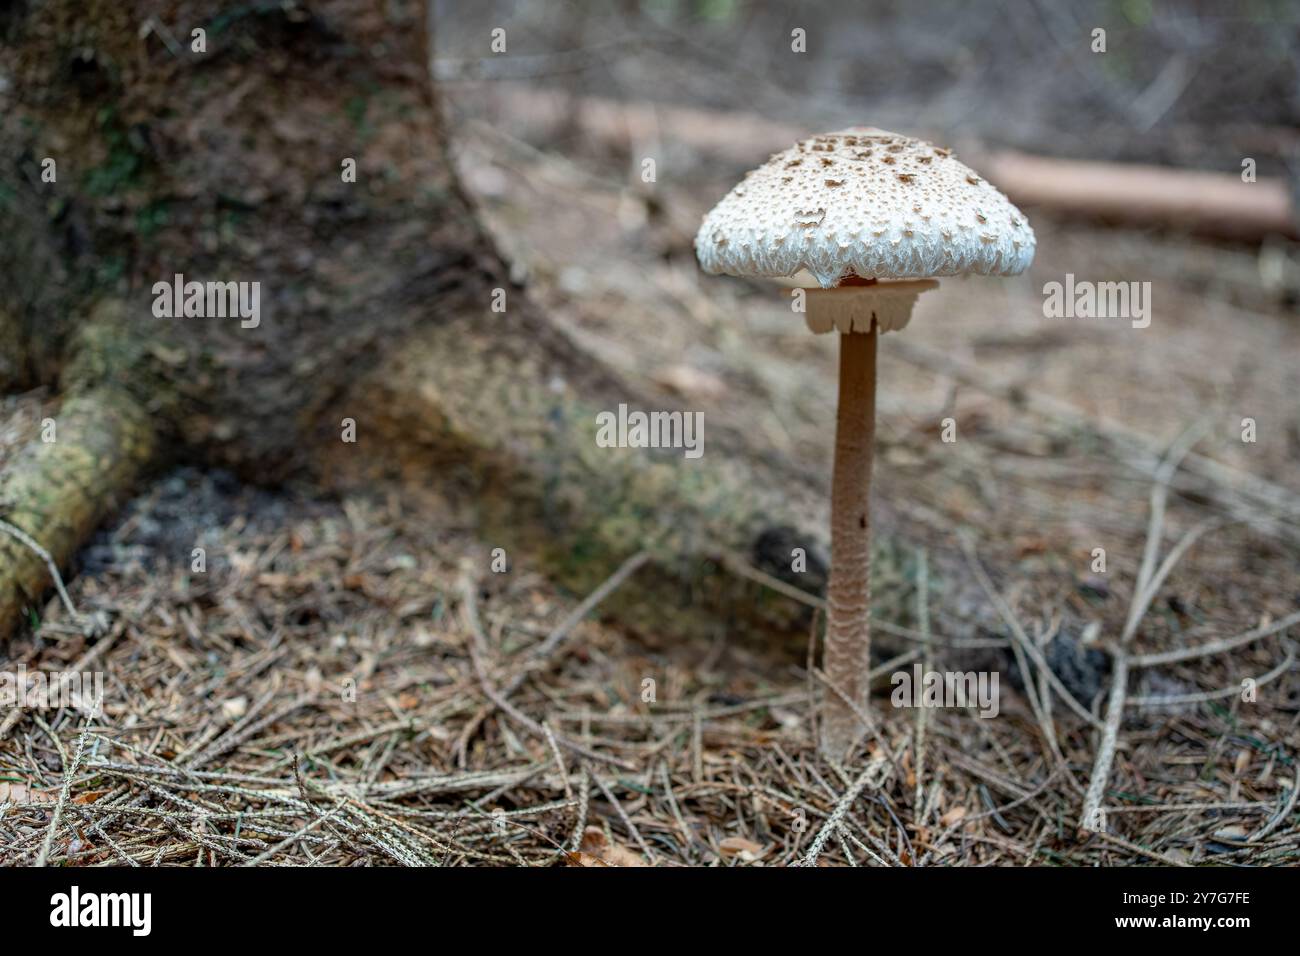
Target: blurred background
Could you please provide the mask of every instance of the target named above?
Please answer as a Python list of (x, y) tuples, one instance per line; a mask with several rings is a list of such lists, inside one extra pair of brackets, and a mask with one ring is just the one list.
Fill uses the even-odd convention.
[[(990, 510), (1067, 549), (1081, 547), (1126, 506), (1122, 494), (1104, 508), (1089, 500), (1085, 471), (1065, 460), (1043, 461), (1033, 449), (1082, 450), (1028, 434), (932, 459), (933, 441), (915, 439), (951, 413), (972, 435), (981, 429), (1029, 427), (1013, 408), (941, 373), (941, 359), (955, 360), (1002, 392), (1025, 391), (1080, 417), (1140, 432), (1153, 454), (1202, 417), (1211, 422), (1208, 455), (1255, 474), (1295, 479), (1300, 447), (1293, 397), (1297, 388), (1295, 307), (1300, 289), (1294, 187), (1300, 138), (1300, 11), (1286, 3), (881, 3), (662, 2), (436, 4), (435, 69), (451, 117), (459, 169), (517, 277), (528, 280), (556, 319), (610, 363), (695, 404), (826, 473), (835, 343), (808, 335), (788, 314), (779, 285), (700, 276), (691, 245), (700, 218), (743, 174), (800, 137), (852, 125), (876, 125), (949, 146), (1023, 206), (1038, 233), (1038, 256), (1029, 274), (1014, 279), (949, 281), (921, 299), (912, 326), (882, 344), (881, 405), (884, 482), (897, 460), (908, 489), (949, 478), (936, 464), (1020, 446), (1026, 455), (971, 460), (962, 479), (975, 511)], [(1122, 319), (1046, 318), (1043, 286), (1069, 274), (1086, 281), (1152, 282), (1152, 326), (1138, 330)], [(1045, 489), (1041, 503), (1012, 488), (1032, 471), (1075, 486)], [(1240, 441), (1241, 421), (1250, 416), (1269, 423), (1256, 444)], [(506, 55), (491, 53), (493, 30), (505, 31)], [(1241, 182), (1248, 162), (1255, 182)]]
[[(466, 110), (484, 106), (468, 95), (475, 81), (666, 107), (689, 106), (753, 114), (806, 129), (830, 129), (867, 122), (886, 128), (933, 132), (950, 141), (967, 137), (1058, 155), (1233, 170), (1246, 154), (1284, 169), (1294, 154), (1299, 113), (1296, 5), (1280, 0), (1162, 3), (1151, 0), (1088, 0), (1071, 4), (1016, 0), (1000, 2), (764, 2), (760, 0), (642, 0), (611, 3), (443, 2), (436, 2), (438, 75)], [(492, 28), (507, 30), (509, 56), (491, 56), (484, 49)], [(791, 31), (806, 30), (806, 54), (791, 55)], [(1092, 53), (1094, 29), (1106, 30), (1106, 54)]]
[[(1296, 186), (1300, 123), (1300, 9), (1289, 3), (1017, 2), (779, 3), (722, 1), (560, 5), (485, 3), (468, 12), (444, 3), (434, 67), (443, 87), (460, 172), (512, 267), (577, 341), (644, 386), (746, 433), (754, 444), (828, 476), (835, 393), (835, 341), (810, 335), (788, 310), (784, 284), (700, 275), (691, 244), (701, 216), (749, 170), (802, 137), (853, 125), (878, 126), (946, 145), (1023, 207), (1038, 235), (1037, 260), (1023, 277), (949, 280), (920, 299), (910, 327), (881, 341), (875, 482), (877, 615), (906, 620), (915, 582), (914, 552), (951, 556), (933, 612), (946, 632), (972, 639), (1006, 632), (965, 556), (987, 564), (1055, 670), (1081, 700), (1097, 701), (1110, 664), (1100, 648), (1123, 628), (1149, 533), (1162, 553), (1210, 520), (1215, 529), (1186, 548), (1142, 623), (1140, 646), (1164, 651), (1276, 624), (1300, 606), (1300, 342)], [(1127, 769), (1134, 790), (1175, 802), (1208, 796), (1168, 763), (1235, 791), (1198, 746), (1180, 747), (1182, 731), (1226, 743), (1247, 724), (1275, 744), (1297, 732), (1295, 659), (1286, 640), (1170, 668), (1142, 669), (1130, 691), (1147, 702), (1125, 717), (1152, 734)], [(1152, 325), (1045, 315), (1045, 285), (1076, 279), (1149, 283)], [(1191, 446), (1162, 526), (1149, 532), (1152, 489), (1168, 448)], [(1167, 860), (1204, 858), (1178, 843), (1176, 815), (1123, 819)], [(1252, 672), (1276, 679), (1267, 712), (1231, 705), (1229, 688)], [(1250, 776), (1274, 744), (1239, 751)], [(495, 28), (505, 29), (508, 57), (487, 52)], [(1204, 817), (1193, 824), (1203, 834), (1236, 832)], [(960, 439), (948, 445), (939, 436), (951, 420)], [(969, 652), (947, 649), (944, 660), (970, 662)], [(655, 181), (644, 181), (645, 159), (654, 159)]]

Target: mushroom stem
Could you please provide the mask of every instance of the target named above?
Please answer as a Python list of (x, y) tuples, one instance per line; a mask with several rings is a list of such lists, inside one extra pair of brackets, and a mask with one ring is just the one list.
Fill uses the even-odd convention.
[[(868, 705), (870, 658), (870, 523), (869, 504), (875, 425), (876, 359), (878, 333), (874, 323), (870, 332), (841, 333), (837, 418), (831, 501), (831, 565), (828, 590), (829, 610), (823, 665), (827, 678), (864, 714)], [(822, 751), (829, 759), (842, 761), (865, 728), (852, 707), (831, 690), (823, 714)]]

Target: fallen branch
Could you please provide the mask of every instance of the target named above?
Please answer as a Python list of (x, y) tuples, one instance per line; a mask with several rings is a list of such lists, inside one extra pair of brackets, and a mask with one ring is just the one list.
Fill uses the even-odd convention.
[(1079, 161), (1000, 151), (981, 158), (976, 165), (1017, 204), (1044, 208), (1063, 215), (1135, 224), (1154, 224), (1225, 238), (1256, 241), (1272, 234), (1297, 236), (1297, 225), (1285, 179), (1264, 177), (1252, 182), (1243, 181), (1239, 172), (1227, 173), (1130, 164)]
[[(1237, 172), (1219, 172), (1111, 162), (1086, 162), (1002, 151), (967, 158), (1017, 204), (1045, 209), (1060, 215), (1187, 229), (1205, 235), (1254, 241), (1275, 234), (1298, 236), (1300, 231), (1285, 178), (1265, 176), (1247, 184)], [(673, 141), (708, 155), (737, 163), (749, 163), (754, 156), (782, 149), (811, 132), (807, 128), (778, 122), (755, 113), (644, 103), (542, 90), (515, 83), (495, 84), (496, 107), (514, 126), (559, 128), (576, 122), (585, 134), (615, 149), (630, 150), (645, 142)]]

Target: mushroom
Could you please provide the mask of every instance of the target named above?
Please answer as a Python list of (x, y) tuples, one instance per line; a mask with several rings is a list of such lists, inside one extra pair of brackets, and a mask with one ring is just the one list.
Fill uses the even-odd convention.
[(859, 716), (868, 706), (870, 543), (869, 499), (874, 437), (877, 334), (905, 328), (919, 293), (937, 286), (936, 277), (970, 274), (1013, 275), (1024, 271), (1032, 260), (1036, 238), (1025, 217), (995, 188), (945, 150), (905, 135), (859, 126), (803, 140), (750, 173), (704, 219), (695, 240), (695, 251), (705, 273), (753, 277), (784, 277), (807, 269), (820, 286), (806, 290), (805, 320), (811, 332), (840, 332), (839, 387), (831, 497), (831, 568), (828, 589), (828, 616), (823, 665), (828, 681), (847, 698), (831, 691), (823, 710), (821, 748), (828, 758), (843, 761), (863, 730)]

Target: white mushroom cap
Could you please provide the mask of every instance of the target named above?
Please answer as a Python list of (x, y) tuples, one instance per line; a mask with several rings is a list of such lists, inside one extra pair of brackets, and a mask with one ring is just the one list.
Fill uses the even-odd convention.
[(833, 286), (848, 272), (864, 278), (922, 278), (970, 274), (1012, 275), (1024, 271), (1033, 259), (1036, 238), (1025, 217), (1002, 193), (952, 156), (951, 152), (909, 137), (869, 127), (856, 127), (806, 139), (749, 173), (704, 219), (695, 239), (696, 256), (706, 273), (745, 276), (787, 276), (806, 268), (824, 288)]

